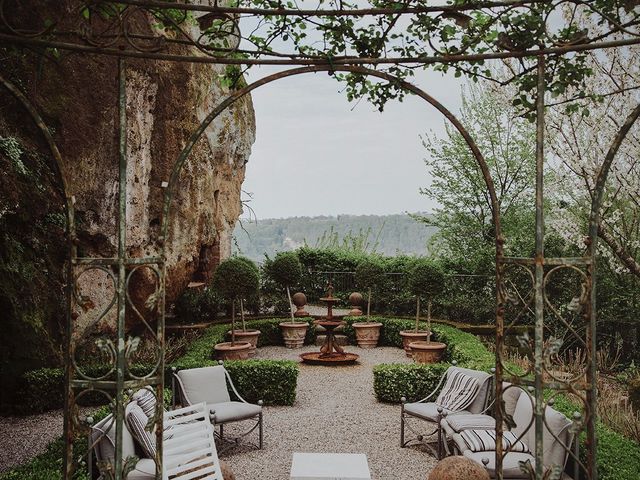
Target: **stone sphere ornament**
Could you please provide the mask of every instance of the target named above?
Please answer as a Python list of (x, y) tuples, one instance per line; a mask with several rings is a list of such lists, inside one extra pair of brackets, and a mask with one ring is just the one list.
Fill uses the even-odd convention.
[(298, 308), (294, 314), (295, 317), (306, 317), (311, 315), (303, 309), (305, 305), (306, 307), (307, 301), (306, 295), (302, 292), (296, 292), (292, 297), (292, 303)]
[(352, 307), (352, 309), (349, 313), (349, 316), (359, 316), (363, 315), (363, 311), (359, 308), (363, 303), (364, 299), (362, 294), (358, 292), (354, 292), (350, 294), (350, 295), (348, 300)]
[(487, 471), (483, 466), (476, 462), (463, 456), (451, 456), (445, 458), (438, 463), (428, 476), (428, 480), (491, 480)]

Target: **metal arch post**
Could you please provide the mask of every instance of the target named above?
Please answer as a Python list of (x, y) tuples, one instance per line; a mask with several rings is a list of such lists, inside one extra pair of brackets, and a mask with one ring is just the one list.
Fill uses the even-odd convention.
[(126, 97), (126, 66), (124, 58), (118, 58), (118, 112), (119, 116), (118, 129), (119, 152), (118, 205), (118, 247), (117, 318), (117, 342), (116, 404), (115, 409), (116, 425), (115, 480), (123, 480), (124, 476), (123, 471), (122, 445), (124, 422), (124, 396), (125, 362), (125, 341), (126, 289), (125, 285), (126, 279), (125, 261), (126, 257), (126, 232), (127, 222), (126, 214), (127, 210), (126, 206), (127, 198), (126, 192), (127, 184), (127, 136)]

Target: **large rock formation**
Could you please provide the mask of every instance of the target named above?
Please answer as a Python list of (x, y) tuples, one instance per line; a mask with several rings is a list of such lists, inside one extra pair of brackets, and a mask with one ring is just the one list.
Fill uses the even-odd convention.
[[(70, 194), (74, 195), (81, 254), (85, 256), (114, 256), (117, 250), (118, 155), (117, 62), (115, 58), (66, 53), (57, 58), (46, 52), (0, 48), (3, 58), (1, 71), (24, 91), (43, 117), (60, 149), (68, 177)], [(157, 254), (156, 238), (160, 227), (163, 187), (182, 148), (198, 124), (228, 92), (220, 83), (221, 67), (197, 64), (127, 60), (127, 153), (130, 161), (127, 176), (127, 250), (132, 257)], [(166, 302), (174, 300), (196, 274), (204, 278), (215, 263), (215, 258), (229, 256), (233, 228), (241, 211), (241, 186), (255, 133), (255, 122), (251, 99), (247, 95), (216, 119), (197, 144), (182, 171), (172, 205), (172, 216), (167, 243)], [(18, 330), (24, 328), (24, 309), (15, 295), (21, 291), (26, 295), (36, 286), (43, 304), (63, 305), (60, 298), (64, 281), (61, 267), (63, 259), (61, 220), (63, 209), (61, 190), (55, 182), (53, 161), (45, 143), (26, 111), (4, 89), (0, 87), (0, 158), (8, 168), (0, 198), (2, 228), (11, 228), (19, 216), (22, 227), (55, 217), (55, 235), (50, 230), (3, 232), (20, 245), (18, 251), (31, 253), (21, 259), (5, 259), (0, 265), (0, 302), (11, 314), (3, 319), (3, 330), (10, 323)], [(38, 311), (31, 318), (33, 335), (44, 335), (60, 329), (63, 308)], [(98, 272), (85, 277), (83, 287), (102, 304), (109, 292)], [(21, 2), (21, 6), (11, 13), (17, 23), (30, 15), (39, 15), (41, 21), (53, 13), (45, 8), (35, 8), (36, 2)], [(33, 266), (32, 277), (11, 276), (10, 262), (39, 262), (44, 258), (52, 265), (45, 273), (41, 265)], [(40, 179), (30, 183), (21, 170), (21, 164)], [(52, 8), (72, 8), (77, 2), (53, 2)], [(34, 208), (33, 202), (43, 196), (48, 203)], [(9, 353), (3, 360), (3, 368), (13, 361)], [(142, 280), (140, 288), (148, 294), (149, 286)], [(142, 27), (152, 32), (152, 20)], [(11, 156), (11, 144), (21, 153)], [(20, 195), (15, 194), (13, 186), (19, 185)]]

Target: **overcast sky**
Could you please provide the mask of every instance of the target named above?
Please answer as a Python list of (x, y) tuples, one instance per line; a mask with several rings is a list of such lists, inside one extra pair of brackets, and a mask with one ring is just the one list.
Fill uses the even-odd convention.
[[(385, 214), (431, 210), (433, 206), (418, 190), (428, 184), (429, 176), (424, 163), (425, 151), (418, 136), (430, 131), (442, 136), (444, 129), (444, 119), (436, 110), (419, 98), (406, 97), (404, 102), (390, 101), (382, 114), (364, 100), (357, 105), (348, 102), (340, 84), (325, 73), (294, 76), (260, 87), (252, 93), (256, 117), (256, 139), (247, 168), (243, 189), (254, 194), (250, 204), (258, 218), (352, 214)], [(456, 114), (459, 109), (461, 80), (434, 72), (421, 74), (417, 83)], [(249, 72), (248, 81), (255, 80), (276, 70), (256, 67)]]

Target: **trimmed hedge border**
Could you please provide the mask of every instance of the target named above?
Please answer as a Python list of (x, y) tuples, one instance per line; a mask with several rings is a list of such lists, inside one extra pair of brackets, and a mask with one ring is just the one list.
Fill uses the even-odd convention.
[[(459, 366), (479, 370), (489, 371), (495, 364), (495, 358), (475, 335), (466, 333), (447, 325), (432, 323), (433, 339), (448, 344), (444, 356), (444, 362), (435, 364), (383, 364), (377, 365), (373, 368), (374, 382), (374, 391), (379, 402), (398, 403), (403, 395), (410, 401), (415, 401), (425, 397), (435, 389), (439, 380), (452, 361), (456, 361)], [(415, 322), (411, 320), (380, 317), (371, 317), (371, 321), (382, 322), (381, 334), (379, 342), (380, 346), (390, 346), (402, 348), (402, 340), (399, 333), (402, 330), (411, 330), (415, 328)], [(355, 343), (355, 332), (352, 326), (353, 322), (362, 321), (363, 317), (345, 317), (345, 323), (344, 334), (348, 336), (350, 342)], [(426, 323), (420, 327), (426, 328)]]
[[(227, 361), (225, 365), (238, 390), (248, 402), (253, 402), (262, 399), (266, 405), (290, 405), (294, 404), (298, 372), (297, 362), (281, 360), (248, 360), (246, 361)], [(21, 401), (15, 408), (16, 413), (27, 415), (64, 407), (64, 370), (60, 368), (42, 368), (24, 373), (19, 380), (19, 385), (15, 397)], [(165, 374), (165, 387), (171, 387), (171, 366), (179, 369), (194, 368), (217, 365), (217, 361), (213, 359), (213, 348), (215, 344), (225, 341), (225, 337), (230, 328), (229, 324), (219, 324), (207, 328), (201, 337), (194, 341), (182, 357), (166, 367)], [(259, 320), (247, 321), (247, 328), (261, 330), (259, 346), (284, 345), (278, 324), (287, 320), (282, 318), (272, 318)], [(97, 366), (94, 368), (84, 370), (87, 374), (96, 376), (105, 373), (106, 366)], [(138, 375), (148, 372), (151, 367), (144, 365), (134, 365), (131, 370)], [(315, 328), (308, 328), (305, 344), (315, 343)], [(100, 398), (85, 398), (90, 405), (100, 404)]]

